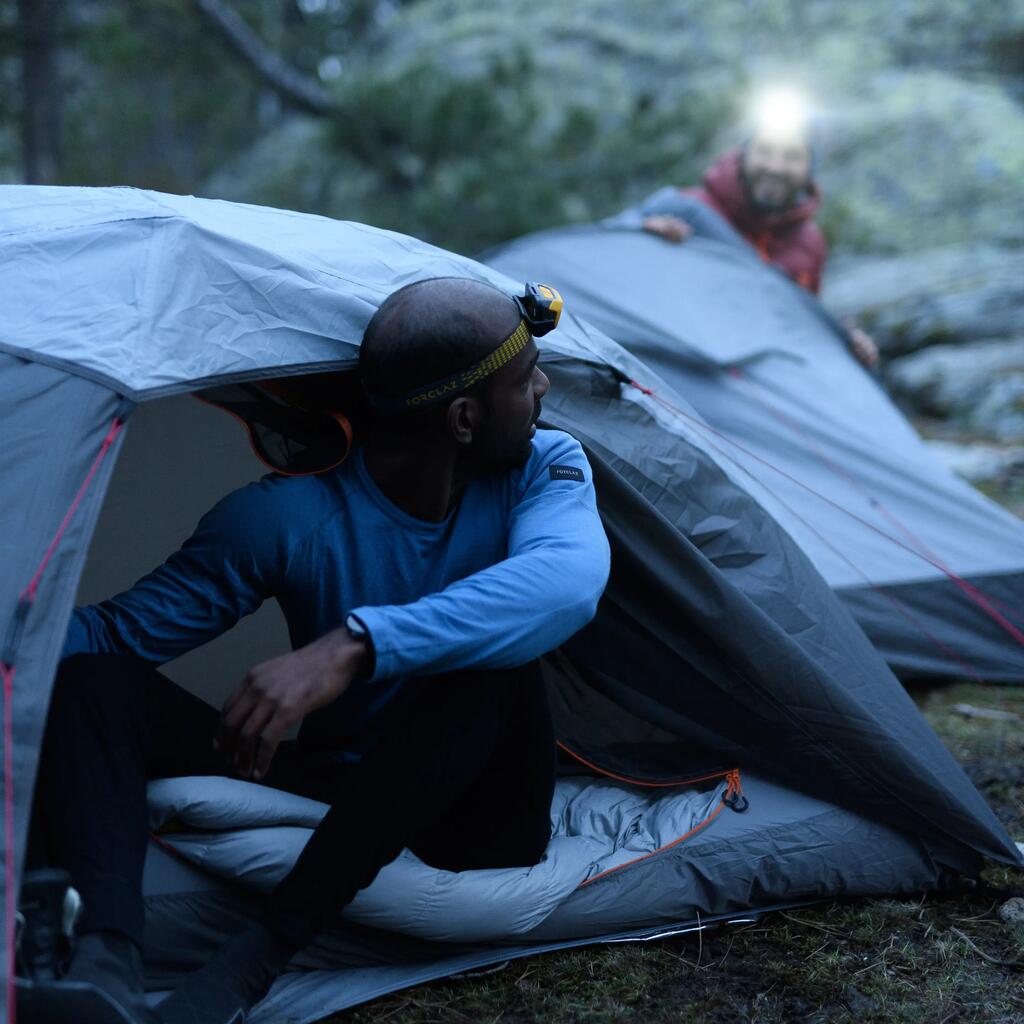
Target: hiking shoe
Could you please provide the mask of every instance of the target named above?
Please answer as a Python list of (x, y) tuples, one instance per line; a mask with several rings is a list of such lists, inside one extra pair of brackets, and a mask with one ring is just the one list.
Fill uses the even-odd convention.
[(25, 873), (20, 893), (18, 919), (20, 927), (17, 938), (17, 975), (31, 981), (51, 981), (61, 977), (70, 952), (72, 935), (81, 904), (78, 894), (71, 886), (70, 877), (66, 871), (55, 869), (41, 869)]

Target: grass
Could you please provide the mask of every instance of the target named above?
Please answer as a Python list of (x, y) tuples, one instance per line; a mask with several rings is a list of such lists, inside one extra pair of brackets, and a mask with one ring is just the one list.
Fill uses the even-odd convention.
[(1003, 505), (1018, 516), (1024, 518), (1024, 474), (1017, 473), (1004, 480), (997, 481), (981, 482), (975, 485), (982, 493)]
[[(866, 1024), (1019, 1024), (1024, 1018), (1024, 971), (992, 961), (1024, 961), (1024, 935), (1016, 935), (997, 915), (1003, 899), (983, 887), (955, 894), (841, 902), (767, 915), (755, 923), (645, 944), (591, 947), (513, 961), (503, 971), (471, 979), (442, 981), (402, 992), (329, 1019), (331, 1024), (463, 1024), (610, 1024), (616, 1022), (711, 1024)], [(1017, 722), (963, 717), (953, 706), (961, 703), (1024, 714), (1024, 691), (960, 683), (914, 692), (918, 704), (1015, 838), (1024, 839), (1024, 728)], [(993, 865), (982, 876), (987, 885), (1001, 889), (1024, 889), (1024, 875)]]

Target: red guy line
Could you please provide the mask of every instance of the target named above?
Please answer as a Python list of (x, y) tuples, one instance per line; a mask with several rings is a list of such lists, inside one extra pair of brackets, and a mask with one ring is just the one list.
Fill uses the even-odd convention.
[[(762, 481), (758, 481), (786, 510), (858, 575), (862, 578), (869, 587), (892, 605), (901, 616), (941, 653), (959, 664), (973, 680), (981, 685), (987, 685), (971, 664), (935, 636), (910, 610), (905, 604), (874, 581), (844, 552), (801, 515), (788, 503)], [(717, 445), (712, 445), (727, 459), (748, 475), (753, 476), (739, 461), (720, 449)]]
[(971, 678), (982, 685), (986, 685), (972, 665), (932, 634), (902, 602), (874, 581), (849, 557), (788, 503), (774, 490), (762, 481), (758, 480), (748, 468), (714, 442), (709, 441), (710, 446), (742, 472), (753, 479), (761, 486), (798, 521), (858, 575), (870, 588), (881, 596), (899, 612), (914, 628), (941, 653), (959, 664)]
[(7, 1013), (9, 1024), (16, 1024), (15, 953), (16, 888), (15, 883), (13, 771), (13, 715), (12, 711), (14, 667), (0, 662), (4, 703), (3, 719), (4, 759), (3, 767), (4, 779), (5, 888), (5, 937), (7, 945)]
[[(810, 444), (821, 462), (830, 468), (837, 476), (844, 479), (919, 549), (918, 554), (923, 553), (952, 578), (957, 575), (944, 563), (940, 556), (904, 523), (878, 498), (864, 487), (860, 481), (829, 456), (820, 443), (805, 433), (801, 426), (764, 396), (765, 388), (760, 382), (745, 374), (736, 366), (728, 370), (731, 377), (747, 384), (752, 390), (751, 397), (795, 434), (802, 442)], [(985, 592), (961, 577), (957, 577), (973, 599), (977, 597), (999, 607), (1006, 614), (1013, 616), (1019, 614), (1004, 602)]]
[(20, 596), (21, 600), (34, 601), (43, 575), (66, 530), (77, 511), (80, 504), (103, 460), (123, 428), (123, 420), (116, 416), (88, 472), (49, 545), (33, 577)]
[[(15, 957), (15, 940), (16, 902), (14, 838), (13, 707), (13, 688), (15, 665), (0, 661), (0, 670), (2, 674), (4, 755), (3, 762), (3, 792), (5, 839), (4, 873), (5, 879), (4, 927), (7, 944), (7, 1007), (9, 1024), (16, 1024)], [(31, 580), (20, 594), (19, 601), (31, 604), (36, 600), (40, 583), (55, 552), (80, 505), (99, 468), (124, 426), (124, 419), (116, 415), (83, 482), (72, 501)]]

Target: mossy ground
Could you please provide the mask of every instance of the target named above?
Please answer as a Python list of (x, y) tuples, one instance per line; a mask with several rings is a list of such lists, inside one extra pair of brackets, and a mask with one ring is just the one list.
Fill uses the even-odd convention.
[[(1024, 970), (992, 961), (1024, 961), (1024, 937), (1016, 937), (997, 915), (1002, 898), (984, 888), (951, 895), (849, 901), (766, 915), (756, 923), (646, 944), (591, 947), (514, 961), (500, 972), (475, 978), (440, 982), (399, 993), (331, 1019), (331, 1024), (426, 1024), (430, 1022), (488, 1024), (563, 1024), (635, 1021), (647, 1024), (739, 1024), (854, 1024), (1020, 1024), (1024, 1019)], [(1024, 837), (1024, 690), (959, 683), (939, 688), (917, 688), (913, 694), (920, 707), (1017, 840)], [(985, 871), (984, 881), (1000, 890), (1024, 890), (1023, 874), (994, 866)], [(958, 703), (1019, 713), (1018, 722), (969, 718), (954, 710)]]

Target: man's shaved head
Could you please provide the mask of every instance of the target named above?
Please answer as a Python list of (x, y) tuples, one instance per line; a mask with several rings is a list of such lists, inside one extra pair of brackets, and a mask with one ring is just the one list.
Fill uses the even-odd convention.
[[(454, 454), (461, 473), (499, 472), (524, 466), (531, 456), (536, 425), (549, 382), (538, 366), (539, 352), (532, 337), (527, 336), (520, 308), (510, 297), (488, 284), (463, 278), (434, 278), (409, 285), (388, 296), (367, 327), (360, 351), (360, 372), (373, 412), (366, 443), (389, 446), (393, 451), (417, 449), (423, 465), (430, 465), (439, 451)], [(462, 376), (503, 347), (502, 358), (491, 361), (484, 377)], [(418, 407), (410, 400), (425, 391), (435, 396)]]
[(405, 286), (388, 297), (368, 324), (360, 349), (359, 368), (364, 385), (371, 394), (383, 398), (397, 398), (416, 388), (468, 368), (494, 351), (516, 328), (520, 320), (519, 311), (509, 297), (488, 284), (464, 278), (434, 278)]

